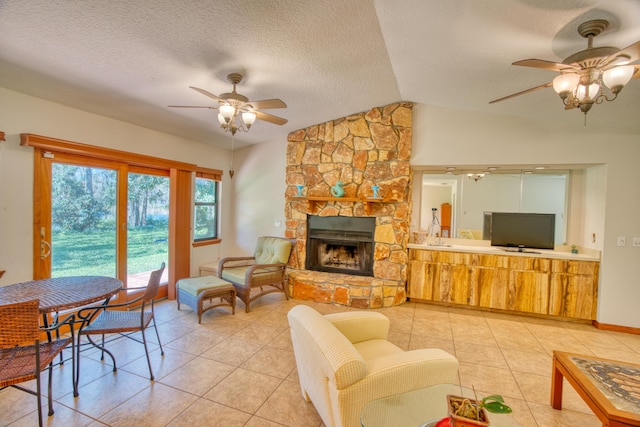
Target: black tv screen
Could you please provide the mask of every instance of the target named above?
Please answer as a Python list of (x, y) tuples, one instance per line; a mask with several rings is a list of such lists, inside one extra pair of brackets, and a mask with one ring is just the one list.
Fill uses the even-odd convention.
[(491, 246), (534, 248), (543, 249), (554, 249), (555, 237), (555, 214), (491, 212)]

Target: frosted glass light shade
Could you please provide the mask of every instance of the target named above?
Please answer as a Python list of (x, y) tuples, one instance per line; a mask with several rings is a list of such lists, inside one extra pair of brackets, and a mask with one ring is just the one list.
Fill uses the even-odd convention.
[(243, 112), (242, 115), (242, 119), (246, 126), (249, 127), (255, 122), (256, 118), (256, 113), (254, 112)]
[(623, 88), (630, 80), (634, 73), (635, 67), (633, 66), (619, 66), (606, 70), (603, 74), (603, 81), (606, 86), (610, 88), (613, 92), (617, 92)]
[(234, 116), (235, 112), (235, 108), (233, 106), (229, 105), (221, 105), (219, 109), (220, 113), (225, 120), (226, 123), (228, 123), (230, 119)]
[(578, 85), (580, 77), (578, 74), (571, 73), (567, 73), (556, 76), (553, 81), (553, 88), (560, 96), (564, 98), (575, 91), (577, 85)]
[(595, 99), (600, 89), (600, 85), (598, 83), (594, 83), (588, 86), (584, 85), (578, 85), (576, 96), (579, 101), (591, 100)]

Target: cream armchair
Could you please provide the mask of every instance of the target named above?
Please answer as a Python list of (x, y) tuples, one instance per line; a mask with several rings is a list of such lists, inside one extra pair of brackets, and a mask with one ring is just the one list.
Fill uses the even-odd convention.
[(389, 319), (381, 313), (369, 311), (346, 312), (324, 316), (308, 306), (299, 305), (289, 311), (288, 316), (293, 346), (303, 398), (308, 402), (312, 402), (327, 427), (358, 427), (362, 408), (372, 400), (437, 384), (457, 382), (458, 360), (442, 349), (424, 349), (405, 351), (386, 340), (389, 327)]

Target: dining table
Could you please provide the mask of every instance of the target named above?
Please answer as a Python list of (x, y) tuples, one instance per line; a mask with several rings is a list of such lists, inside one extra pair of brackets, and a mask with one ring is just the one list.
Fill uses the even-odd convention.
[(15, 303), (38, 299), (40, 312), (42, 314), (56, 313), (75, 308), (110, 298), (119, 292), (123, 286), (122, 281), (116, 278), (103, 276), (71, 276), (67, 277), (50, 278), (30, 281), (3, 286), (0, 286), (0, 304)]
[[(28, 281), (4, 286), (0, 286), (0, 305), (23, 302), (31, 300), (39, 300), (39, 310), (43, 320), (43, 328), (51, 326), (49, 316), (53, 315), (52, 321), (54, 325), (58, 320), (58, 313), (81, 307), (97, 302), (107, 302), (123, 288), (123, 283), (119, 279), (105, 276), (69, 276)], [(78, 396), (79, 371), (73, 374), (74, 396)], [(51, 340), (51, 334), (47, 333), (49, 340)], [(78, 336), (76, 345), (80, 345)]]

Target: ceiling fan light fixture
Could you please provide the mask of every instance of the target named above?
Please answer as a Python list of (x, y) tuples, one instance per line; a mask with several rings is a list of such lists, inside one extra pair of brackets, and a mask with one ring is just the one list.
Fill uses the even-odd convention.
[(247, 128), (247, 129), (251, 127), (255, 121), (257, 116), (255, 112), (252, 111), (242, 112), (242, 119)]
[(613, 93), (617, 93), (629, 82), (633, 75), (635, 71), (635, 66), (625, 65), (627, 66), (619, 66), (611, 68), (607, 70), (603, 73), (602, 79), (604, 83)]
[(579, 84), (576, 91), (576, 97), (581, 103), (596, 99), (600, 90), (600, 85), (597, 83), (593, 83), (588, 85)]
[(573, 73), (565, 73), (561, 74), (554, 78), (553, 83), (553, 87), (556, 92), (563, 99), (565, 99), (571, 94), (575, 91), (580, 79), (580, 75)]
[(230, 120), (234, 117), (236, 113), (236, 109), (232, 106), (227, 104), (224, 104), (219, 107), (220, 114), (223, 118), (225, 122), (225, 123), (229, 123)]

